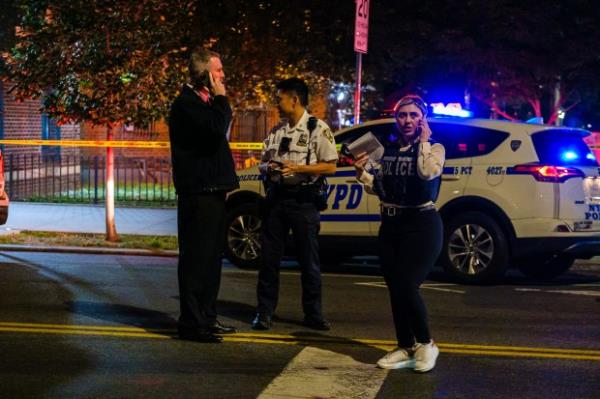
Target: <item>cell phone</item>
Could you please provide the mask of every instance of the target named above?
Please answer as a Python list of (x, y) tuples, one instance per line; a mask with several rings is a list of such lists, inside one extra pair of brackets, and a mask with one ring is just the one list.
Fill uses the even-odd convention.
[(355, 158), (351, 151), (348, 149), (348, 145), (347, 143), (343, 143), (341, 146), (340, 151), (340, 155), (350, 158), (354, 159)]
[(422, 121), (426, 119), (425, 118), (424, 116), (419, 123), (415, 131), (415, 135), (418, 136), (420, 136), (422, 132)]
[(209, 89), (210, 91), (211, 87), (212, 87), (208, 70), (204, 70), (194, 78), (194, 88), (198, 90), (200, 90), (204, 88), (205, 87)]

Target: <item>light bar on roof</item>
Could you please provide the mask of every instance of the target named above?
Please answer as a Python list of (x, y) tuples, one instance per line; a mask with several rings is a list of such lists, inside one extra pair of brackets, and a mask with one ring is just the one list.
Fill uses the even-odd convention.
[(433, 114), (460, 117), (466, 118), (474, 116), (472, 115), (474, 114), (470, 111), (462, 109), (461, 103), (450, 103), (446, 104), (439, 102), (436, 103), (431, 103), (432, 110)]

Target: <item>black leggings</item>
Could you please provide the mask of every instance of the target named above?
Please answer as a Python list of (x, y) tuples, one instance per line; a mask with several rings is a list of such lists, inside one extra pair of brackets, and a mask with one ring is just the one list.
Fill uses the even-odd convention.
[(382, 222), (379, 233), (379, 252), (382, 272), (388, 287), (396, 332), (398, 347), (412, 347), (415, 342), (426, 343), (431, 340), (429, 329), (425, 304), (419, 292), (419, 287), (431, 270), (441, 250), (443, 235), (442, 221), (436, 210), (428, 210), (391, 217), (382, 216)]

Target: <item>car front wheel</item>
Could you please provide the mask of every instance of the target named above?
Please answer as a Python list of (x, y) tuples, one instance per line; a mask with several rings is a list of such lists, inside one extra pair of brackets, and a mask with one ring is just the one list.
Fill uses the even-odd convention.
[(239, 205), (228, 211), (226, 229), (227, 227), (225, 255), (231, 263), (241, 268), (258, 268), (260, 264), (261, 251), (260, 238), (261, 220), (259, 214), (258, 204), (252, 204), (248, 203)]
[(495, 220), (482, 212), (473, 211), (460, 214), (450, 219), (445, 227), (444, 242), (441, 258), (445, 271), (458, 281), (465, 283), (487, 283), (494, 282), (505, 274), (508, 264), (509, 257), (507, 241), (504, 232)]

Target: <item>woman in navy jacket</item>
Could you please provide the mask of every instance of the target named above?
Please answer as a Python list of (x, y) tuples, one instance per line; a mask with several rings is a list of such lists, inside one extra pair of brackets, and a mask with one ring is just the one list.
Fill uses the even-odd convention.
[(410, 368), (418, 372), (427, 372), (434, 367), (439, 351), (430, 335), (425, 304), (418, 289), (432, 268), (441, 250), (443, 234), (441, 218), (434, 205), (438, 196), (445, 155), (444, 147), (431, 139), (432, 133), (426, 119), (427, 107), (421, 98), (415, 95), (407, 95), (396, 104), (394, 111), (397, 127), (396, 140), (385, 144), (384, 156), (371, 169), (368, 154), (359, 154), (355, 163), (358, 179), (369, 193), (376, 194), (381, 201), (381, 225), (378, 238), (381, 267), (389, 292), (398, 344), (398, 348), (384, 356), (377, 363), (379, 367), (389, 369)]

